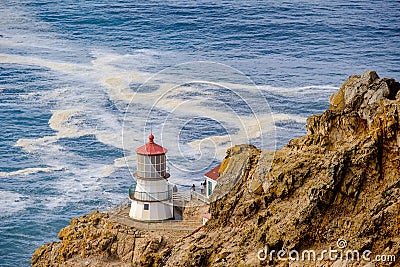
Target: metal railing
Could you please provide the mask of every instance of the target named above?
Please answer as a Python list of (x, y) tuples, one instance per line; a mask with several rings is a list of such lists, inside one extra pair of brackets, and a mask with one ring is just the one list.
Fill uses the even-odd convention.
[(190, 201), (191, 197), (190, 192), (188, 191), (184, 192), (174, 192), (173, 195), (173, 200), (176, 201), (186, 202)]
[(210, 202), (209, 198), (204, 194), (199, 193), (195, 191), (191, 191), (191, 199), (195, 199), (203, 202), (209, 204)]
[(132, 185), (129, 189), (129, 198), (132, 199), (136, 200), (152, 202), (155, 201), (162, 201), (171, 200), (173, 192), (172, 193), (172, 188), (168, 187), (170, 188), (166, 191), (158, 192), (140, 192), (136, 191), (136, 185)]

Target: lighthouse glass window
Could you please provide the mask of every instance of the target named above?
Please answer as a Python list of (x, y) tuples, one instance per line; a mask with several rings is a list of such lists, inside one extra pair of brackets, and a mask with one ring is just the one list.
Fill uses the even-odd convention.
[(157, 177), (164, 177), (165, 175), (166, 164), (165, 155), (157, 155), (154, 159), (152, 163), (153, 163), (153, 167)]
[(138, 174), (140, 177), (147, 178), (159, 178), (164, 177), (165, 173), (166, 165), (165, 155), (156, 155), (152, 156), (142, 155), (138, 157)]
[(156, 177), (163, 177), (165, 174), (165, 155), (158, 155), (151, 158), (151, 159), (153, 170), (154, 173)]

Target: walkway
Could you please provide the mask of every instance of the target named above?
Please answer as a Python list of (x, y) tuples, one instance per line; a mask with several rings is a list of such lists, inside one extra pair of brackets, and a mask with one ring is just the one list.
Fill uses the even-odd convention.
[(169, 220), (157, 222), (143, 222), (134, 220), (129, 217), (129, 211), (130, 207), (128, 206), (114, 212), (115, 213), (110, 213), (110, 220), (115, 221), (115, 222), (141, 230), (154, 231), (183, 231), (192, 232), (196, 230), (202, 226), (202, 221), (190, 221), (186, 220), (182, 221), (174, 220)]

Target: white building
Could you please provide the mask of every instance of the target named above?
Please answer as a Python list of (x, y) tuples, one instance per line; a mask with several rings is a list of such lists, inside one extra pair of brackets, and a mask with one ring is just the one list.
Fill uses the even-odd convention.
[(169, 173), (166, 172), (166, 156), (167, 150), (154, 142), (154, 136), (150, 134), (148, 143), (136, 149), (137, 157), (137, 172), (135, 175), (137, 179), (137, 183), (129, 188), (129, 197), (131, 201), (131, 206), (129, 216), (134, 219), (144, 221), (158, 221), (173, 218), (172, 186), (168, 183)]
[(206, 179), (206, 191), (205, 193), (207, 198), (210, 198), (217, 184), (219, 170), (220, 168), (220, 164), (208, 172), (204, 175)]
[[(216, 185), (219, 177), (219, 171), (221, 164), (219, 164), (211, 170), (204, 175), (206, 180), (205, 181), (205, 195), (207, 199), (211, 199), (210, 198), (214, 190)], [(202, 214), (202, 222), (204, 226), (211, 217), (211, 214), (209, 213), (205, 213), (207, 214)]]
[(211, 214), (209, 213), (205, 213), (207, 214), (202, 214), (202, 224), (205, 225), (211, 217)]

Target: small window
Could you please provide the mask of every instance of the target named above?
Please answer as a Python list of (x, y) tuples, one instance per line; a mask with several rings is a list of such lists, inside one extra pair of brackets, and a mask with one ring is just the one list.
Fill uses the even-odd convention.
[(146, 203), (144, 205), (144, 210), (149, 210), (149, 205), (150, 204)]
[(210, 181), (208, 181), (208, 196), (209, 198), (212, 194), (213, 190), (212, 186), (212, 182)]

